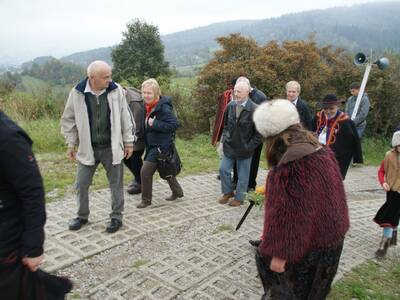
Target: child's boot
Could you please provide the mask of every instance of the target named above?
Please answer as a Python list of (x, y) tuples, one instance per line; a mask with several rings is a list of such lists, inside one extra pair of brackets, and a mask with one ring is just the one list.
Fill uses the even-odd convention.
[(396, 246), (397, 244), (397, 230), (394, 230), (392, 236), (391, 240), (390, 241), (390, 246)]
[(389, 246), (390, 240), (390, 238), (383, 236), (382, 237), (381, 242), (380, 242), (378, 250), (375, 253), (377, 258), (382, 258), (386, 256), (387, 250)]

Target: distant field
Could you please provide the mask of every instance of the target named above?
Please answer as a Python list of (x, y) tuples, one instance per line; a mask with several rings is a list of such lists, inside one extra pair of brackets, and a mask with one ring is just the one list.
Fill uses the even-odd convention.
[(196, 76), (201, 68), (205, 66), (205, 64), (198, 64), (196, 65), (184, 66), (175, 68), (179, 77), (192, 77)]
[(58, 101), (65, 101), (68, 95), (69, 91), (72, 87), (72, 85), (61, 86), (59, 85), (52, 85), (47, 82), (40, 79), (29, 76), (22, 76), (22, 82), (17, 88), (18, 91), (25, 92), (29, 94), (36, 95), (41, 95), (46, 93), (50, 96)]

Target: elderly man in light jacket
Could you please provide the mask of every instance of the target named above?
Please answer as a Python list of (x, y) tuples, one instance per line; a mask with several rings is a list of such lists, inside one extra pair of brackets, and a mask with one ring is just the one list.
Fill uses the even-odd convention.
[(112, 211), (110, 215), (111, 222), (107, 224), (106, 230), (110, 233), (116, 232), (122, 225), (122, 214), (124, 206), (123, 181), (123, 168), (121, 162), (124, 157), (129, 158), (132, 154), (135, 138), (133, 134), (134, 122), (126, 101), (124, 92), (121, 86), (111, 80), (111, 67), (103, 61), (94, 61), (87, 67), (87, 78), (74, 87), (70, 93), (61, 120), (61, 130), (66, 139), (67, 145), (67, 156), (72, 160), (76, 159), (78, 164), (76, 180), (76, 194), (78, 209), (76, 218), (72, 219), (69, 225), (69, 230), (78, 230), (88, 222), (89, 208), (88, 190), (97, 167), (101, 162), (106, 171), (111, 191), (111, 205)]

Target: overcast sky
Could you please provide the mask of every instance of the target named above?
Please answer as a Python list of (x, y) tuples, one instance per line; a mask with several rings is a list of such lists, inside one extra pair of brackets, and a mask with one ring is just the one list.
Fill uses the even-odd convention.
[(109, 46), (119, 43), (121, 39), (121, 32), (126, 29), (126, 24), (134, 18), (138, 18), (158, 26), (161, 34), (165, 34), (228, 20), (249, 19), (262, 19), (280, 16), (284, 14), (317, 9), (322, 9), (337, 6), (347, 6), (360, 3), (371, 2), (385, 2), (385, 0), (325, 0), (321, 1), (309, 0), (279, 0), (275, 1), (261, 0), (146, 0), (139, 1), (129, 0), (47, 0), (0, 0), (0, 63), (8, 57), (18, 62), (22, 62), (38, 56), (50, 55), (59, 57), (80, 51)]

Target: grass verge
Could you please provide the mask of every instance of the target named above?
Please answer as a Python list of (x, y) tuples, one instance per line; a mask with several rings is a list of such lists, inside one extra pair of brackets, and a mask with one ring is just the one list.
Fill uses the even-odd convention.
[[(34, 140), (34, 149), (38, 154), (36, 155), (44, 181), (48, 203), (72, 192), (76, 173), (76, 162), (72, 162), (67, 159), (65, 153), (65, 147), (62, 141), (52, 141), (52, 137), (57, 139), (57, 134), (52, 134), (50, 129), (47, 130), (48, 141), (44, 136), (39, 133), (31, 132), (32, 127), (25, 127)], [(199, 135), (190, 140), (177, 139), (176, 144), (179, 153), (183, 163), (183, 167), (180, 176), (203, 173), (214, 172), (218, 169), (219, 160), (216, 151), (209, 141), (209, 137), (204, 135)], [(93, 190), (107, 187), (108, 183), (104, 168), (100, 165), (94, 176), (91, 188)], [(128, 169), (124, 167), (124, 180), (126, 186), (132, 179), (132, 175)], [(45, 147), (45, 143), (51, 143), (48, 147), (54, 150), (60, 150), (57, 152), (47, 153), (43, 153), (43, 147)]]
[(395, 259), (387, 260), (381, 264), (375, 261), (369, 261), (353, 269), (351, 273), (347, 275), (341, 280), (334, 285), (332, 290), (327, 299), (330, 300), (345, 300), (349, 299), (368, 300), (391, 300), (400, 299), (400, 259)]

